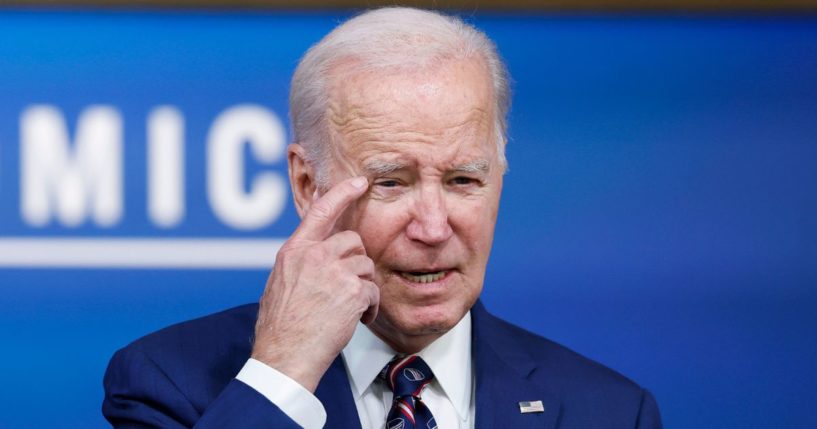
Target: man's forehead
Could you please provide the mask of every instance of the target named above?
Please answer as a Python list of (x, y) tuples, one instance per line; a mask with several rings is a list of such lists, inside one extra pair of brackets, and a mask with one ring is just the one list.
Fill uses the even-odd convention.
[(328, 108), (336, 121), (343, 121), (362, 114), (374, 116), (386, 115), (409, 107), (419, 108), (416, 113), (421, 114), (430, 103), (439, 103), (445, 99), (451, 101), (445, 105), (452, 112), (472, 113), (471, 107), (477, 105), (485, 113), (493, 107), (493, 85), (486, 67), (481, 61), (475, 59), (444, 60), (436, 64), (414, 69), (390, 68), (367, 70), (357, 70), (353, 68), (341, 67), (334, 69), (330, 76)]
[(496, 159), (494, 116), (495, 112), (491, 89), (481, 64), (465, 61), (451, 61), (432, 69), (430, 75), (416, 76), (407, 75), (359, 76), (352, 79), (330, 97), (329, 114), (330, 133), (336, 156), (371, 174), (382, 174), (404, 169), (433, 168), (439, 171), (485, 172), (489, 170), (491, 160)]

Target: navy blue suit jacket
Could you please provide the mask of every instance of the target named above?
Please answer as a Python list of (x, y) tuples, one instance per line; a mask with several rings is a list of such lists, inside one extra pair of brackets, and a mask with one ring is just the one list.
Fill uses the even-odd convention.
[[(145, 337), (118, 351), (111, 360), (104, 379), (105, 395), (102, 412), (116, 428), (294, 428), (299, 427), (279, 409), (250, 387), (234, 378), (250, 355), (258, 306), (254, 303), (167, 328)], [(476, 427), (480, 429), (503, 428), (661, 428), (657, 405), (651, 394), (623, 376), (559, 345), (494, 317), (478, 302), (472, 310), (472, 350), (476, 383)], [(326, 428), (361, 428), (342, 358), (338, 357), (323, 377), (315, 393), (327, 411)], [(544, 413), (520, 413), (519, 401), (543, 401)]]

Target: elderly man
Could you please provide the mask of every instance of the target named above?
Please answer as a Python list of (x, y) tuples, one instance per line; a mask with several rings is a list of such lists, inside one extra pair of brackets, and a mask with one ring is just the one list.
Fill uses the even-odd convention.
[(115, 354), (106, 376), (104, 414), (117, 427), (351, 428), (523, 428), (660, 428), (660, 420), (653, 396), (628, 379), (562, 347), (491, 316), (478, 301), (493, 237), (505, 167), (505, 119), (509, 101), (506, 71), (487, 36), (456, 19), (431, 12), (392, 7), (365, 13), (344, 23), (307, 52), (294, 74), (290, 101), (295, 141), (288, 149), (289, 173), (295, 204), (303, 222), (281, 248), (259, 305), (246, 306), (171, 327), (139, 340)]

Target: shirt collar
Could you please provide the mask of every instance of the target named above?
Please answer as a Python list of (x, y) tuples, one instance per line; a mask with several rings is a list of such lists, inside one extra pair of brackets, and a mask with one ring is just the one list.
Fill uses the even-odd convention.
[[(418, 353), (433, 371), (437, 381), (456, 409), (461, 419), (468, 415), (472, 388), (471, 335), (471, 317), (469, 312), (449, 331)], [(343, 357), (356, 398), (360, 398), (366, 391), (382, 369), (394, 356), (396, 352), (368, 329), (364, 324), (358, 323), (352, 338), (342, 352)]]

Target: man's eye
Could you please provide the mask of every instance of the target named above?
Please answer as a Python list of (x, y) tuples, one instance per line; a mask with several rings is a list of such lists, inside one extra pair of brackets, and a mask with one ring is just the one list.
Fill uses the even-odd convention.
[(472, 184), (476, 182), (476, 181), (477, 180), (470, 177), (460, 176), (452, 179), (452, 184), (460, 186), (463, 185), (468, 185)]
[(395, 187), (399, 185), (398, 181), (394, 180), (384, 180), (376, 183), (376, 185), (382, 187), (391, 188)]

